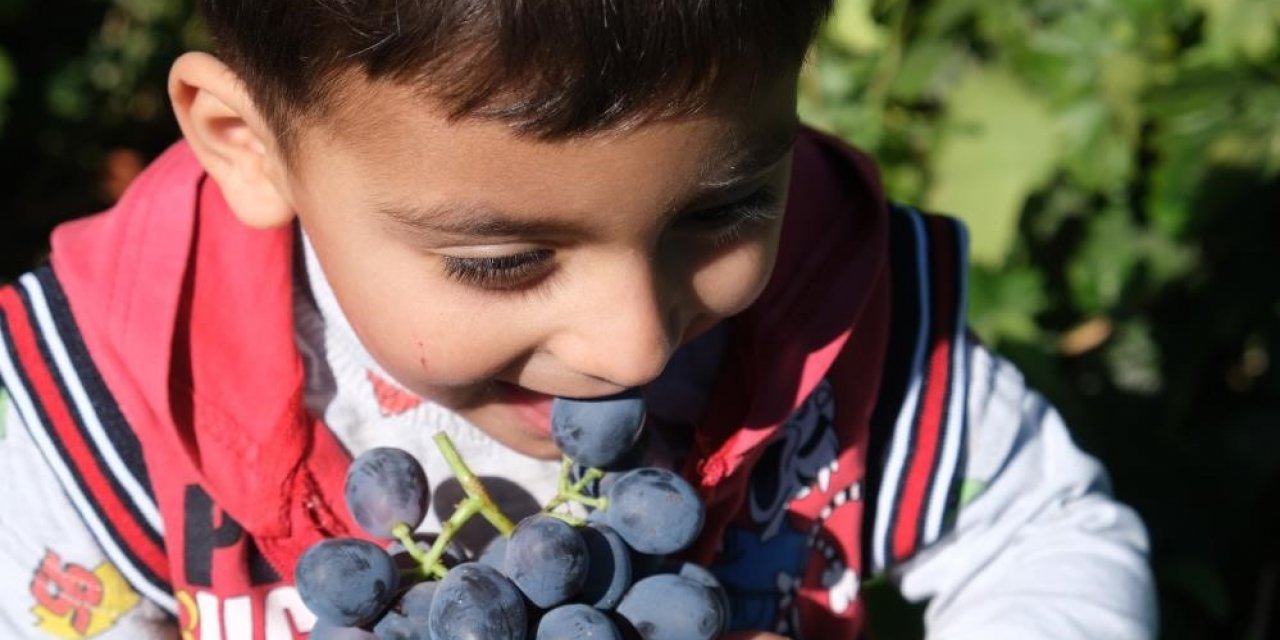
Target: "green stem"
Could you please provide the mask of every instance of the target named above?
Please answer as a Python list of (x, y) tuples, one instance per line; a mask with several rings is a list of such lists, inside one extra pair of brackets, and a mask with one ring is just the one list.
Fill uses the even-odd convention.
[[(487, 520), (505, 537), (509, 537), (514, 529), (514, 525), (500, 510), (488, 494), (483, 484), (464, 462), (446, 432), (439, 432), (434, 438), (437, 446), (465, 492), (476, 504), (468, 517), (478, 512)], [(460, 505), (459, 512), (466, 508)]]
[(567, 456), (563, 456), (562, 459), (558, 485), (558, 493), (562, 494), (567, 493), (570, 489), (569, 478), (572, 472), (573, 461)]
[(585, 495), (581, 492), (589, 484), (598, 480), (604, 476), (604, 471), (597, 468), (589, 468), (579, 480), (571, 485), (568, 480), (572, 470), (572, 461), (566, 457), (562, 462), (558, 492), (544, 507), (543, 512), (551, 513), (557, 508), (567, 502), (576, 502), (595, 509), (607, 508), (607, 498), (601, 497), (593, 498)]
[(392, 530), (393, 536), (403, 545), (407, 552), (415, 561), (417, 566), (401, 572), (402, 574), (416, 577), (433, 576), (438, 579), (443, 578), (446, 572), (443, 566), (438, 563), (438, 557), (432, 560), (429, 552), (424, 552), (412, 536), (412, 532), (406, 523), (397, 523)]
[(609, 501), (607, 497), (600, 496), (602, 497), (593, 498), (583, 495), (577, 495), (572, 497), (573, 500), (595, 510), (607, 510)]
[(443, 567), (439, 564), (448, 546), (462, 526), (481, 509), (480, 501), (474, 497), (469, 497), (458, 505), (457, 509), (446, 522), (442, 523), (440, 534), (422, 560), (425, 571), (433, 571), (439, 569), (443, 572)]
[(547, 515), (565, 522), (575, 527), (580, 527), (585, 524), (585, 520), (567, 513), (559, 512), (548, 512)]
[(572, 493), (572, 488), (569, 482), (569, 477), (571, 473), (573, 462), (565, 455), (562, 459), (558, 483), (557, 494), (544, 506), (543, 511), (549, 513), (568, 500), (568, 496)]
[(408, 525), (404, 523), (398, 523), (393, 526), (392, 531), (393, 537), (403, 545), (409, 555), (421, 565), (426, 555), (417, 544), (412, 536), (412, 532)]
[(604, 472), (597, 468), (589, 468), (582, 478), (570, 488), (570, 491), (574, 493), (580, 493), (590, 483), (600, 479), (604, 476)]

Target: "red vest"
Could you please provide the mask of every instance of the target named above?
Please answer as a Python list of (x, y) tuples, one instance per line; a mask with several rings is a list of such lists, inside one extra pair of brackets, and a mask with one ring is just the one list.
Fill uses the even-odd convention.
[[(28, 427), (38, 432), (73, 501), (107, 553), (139, 592), (174, 612), (181, 628), (197, 637), (280, 639), (305, 636), (313, 621), (291, 586), (293, 565), (303, 550), (323, 537), (358, 534), (343, 506), (342, 483), (349, 457), (327, 428), (303, 409), (303, 368), (295, 347), (292, 313), (292, 235), (288, 230), (260, 231), (241, 226), (187, 147), (179, 143), (154, 163), (110, 212), (61, 226), (53, 236), (52, 264), (0, 291), (0, 371)], [(857, 637), (863, 624), (857, 589), (832, 590), (833, 561), (856, 577), (904, 556), (938, 533), (926, 527), (935, 486), (955, 384), (955, 316), (960, 305), (958, 229), (940, 219), (889, 213), (868, 159), (831, 138), (806, 130), (797, 144), (791, 194), (775, 274), (759, 300), (731, 323), (731, 337), (686, 469), (707, 502), (707, 525), (691, 555), (709, 565), (729, 533), (753, 526), (746, 514), (753, 471), (769, 448), (785, 439), (785, 427), (825, 397), (835, 463), (803, 477), (812, 485), (786, 503), (786, 527), (808, 540), (807, 559), (787, 601), (787, 633), (815, 638)], [(901, 424), (903, 398), (913, 399), (910, 454), (887, 475), (880, 467), (889, 447), (872, 423)], [(918, 299), (938, 303), (890, 330), (890, 311), (923, 287), (889, 286), (900, 261), (904, 273), (926, 272), (935, 285)], [(889, 526), (875, 535), (863, 496), (885, 495), (880, 478), (892, 487), (879, 509), (893, 512)], [(906, 257), (890, 260), (890, 226), (906, 227), (903, 233)], [(927, 250), (928, 238), (943, 238), (951, 253)], [(876, 539), (880, 553), (864, 548), (863, 539)], [(896, 364), (912, 357), (926, 368)]]

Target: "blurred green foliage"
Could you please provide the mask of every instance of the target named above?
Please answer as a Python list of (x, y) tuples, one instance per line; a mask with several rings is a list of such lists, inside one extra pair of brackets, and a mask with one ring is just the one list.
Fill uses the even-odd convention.
[(974, 261), (969, 302), (972, 325), (984, 340), (1015, 360), (1066, 414), (1080, 442), (1109, 465), (1119, 497), (1139, 508), (1152, 532), (1165, 638), (1259, 638), (1280, 635), (1277, 546), (1280, 533), (1280, 379), (1274, 369), (1280, 325), (1280, 3), (1270, 0), (843, 0), (815, 52), (802, 84), (802, 114), (807, 120), (861, 145), (880, 161), (887, 190), (896, 199), (961, 216), (970, 226)]
[(182, 49), (204, 47), (207, 41), (192, 14), (192, 0), (0, 0), (0, 185), (4, 232), (0, 234), (0, 279), (26, 269), (36, 251), (44, 245), (53, 223), (108, 206), (113, 196), (106, 184), (110, 152), (125, 149), (151, 157), (177, 138), (177, 128), (169, 112), (165, 86), (169, 64)]
[[(1119, 497), (1139, 509), (1151, 530), (1165, 638), (1261, 638), (1280, 633), (1280, 511), (1280, 376), (1272, 365), (1280, 352), (1280, 2), (1257, 0), (838, 0), (838, 12), (825, 27), (802, 80), (801, 111), (807, 121), (853, 141), (879, 159), (887, 190), (893, 198), (961, 216), (970, 225), (974, 262), (968, 301), (977, 334), (1016, 362), (1062, 408), (1082, 445), (1108, 464)], [(168, 64), (180, 50), (207, 46), (187, 0), (0, 0), (0, 190), (6, 201), (0, 248), (0, 279), (28, 268), (54, 223), (110, 204), (101, 173), (111, 151), (125, 147), (151, 157), (178, 136), (163, 95)]]

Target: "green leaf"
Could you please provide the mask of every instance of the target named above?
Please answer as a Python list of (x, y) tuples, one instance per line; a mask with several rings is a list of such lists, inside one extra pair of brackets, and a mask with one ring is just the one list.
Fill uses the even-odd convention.
[(1073, 300), (1081, 313), (1086, 316), (1107, 315), (1119, 300), (1130, 275), (1139, 258), (1139, 232), (1130, 219), (1128, 210), (1118, 207), (1110, 207), (1099, 212), (1090, 219), (1086, 238), (1068, 264), (1067, 273)]
[(8, 115), (6, 105), (9, 96), (17, 85), (16, 71), (10, 59), (4, 50), (0, 48), (0, 131), (2, 131)]
[(888, 38), (885, 28), (877, 23), (872, 16), (872, 0), (837, 0), (832, 17), (824, 24), (824, 32), (833, 42), (852, 53), (862, 54), (875, 53), (883, 50)]
[(959, 44), (949, 41), (924, 40), (914, 44), (907, 49), (890, 86), (890, 94), (893, 98), (908, 102), (941, 97), (947, 88), (947, 84), (960, 76), (965, 66), (969, 64), (971, 56)]
[(17, 74), (11, 60), (6, 52), (0, 48), (0, 101), (3, 101), (12, 92), (16, 85), (17, 81)]
[(988, 344), (997, 344), (1009, 340), (1028, 342), (1039, 337), (1040, 331), (1034, 318), (1048, 306), (1044, 277), (1032, 267), (1008, 268), (997, 270), (976, 266), (970, 270), (969, 285), (969, 313), (970, 323), (976, 333)]
[(1255, 62), (1263, 61), (1275, 51), (1280, 34), (1280, 6), (1273, 0), (1192, 0), (1192, 3), (1204, 11), (1205, 19), (1204, 40), (1199, 53), (1209, 60), (1220, 63), (1229, 63), (1238, 58)]
[(1086, 99), (1060, 112), (1058, 122), (1064, 133), (1064, 164), (1071, 178), (1082, 188), (1104, 193), (1122, 190), (1132, 177), (1135, 136), (1127, 137), (1116, 131), (1106, 105), (1094, 99)]
[(1059, 160), (1061, 145), (1056, 124), (1046, 105), (1006, 70), (994, 67), (972, 67), (953, 92), (940, 142), (929, 162), (933, 180), (925, 198), (928, 207), (958, 215), (968, 223), (972, 232), (972, 257), (978, 264), (997, 265), (1003, 263), (1013, 243), (1021, 210), (1028, 196), (1051, 176)]
[(1280, 171), (1280, 121), (1275, 114), (1280, 113), (1280, 92), (1272, 79), (1240, 69), (1226, 70), (1198, 65), (1182, 70), (1176, 81), (1151, 93), (1147, 100), (1146, 109), (1153, 124), (1156, 161), (1150, 172), (1150, 190), (1146, 199), (1151, 219), (1161, 232), (1177, 237), (1185, 233), (1193, 216), (1192, 205), (1205, 178), (1215, 166), (1258, 167), (1267, 175)]

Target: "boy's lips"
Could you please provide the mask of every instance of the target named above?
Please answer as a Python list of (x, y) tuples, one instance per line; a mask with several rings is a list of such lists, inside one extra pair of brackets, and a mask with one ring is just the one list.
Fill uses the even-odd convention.
[(525, 419), (523, 426), (527, 427), (541, 437), (549, 437), (553, 396), (532, 391), (507, 382), (498, 381), (494, 384), (499, 400), (508, 405)]

